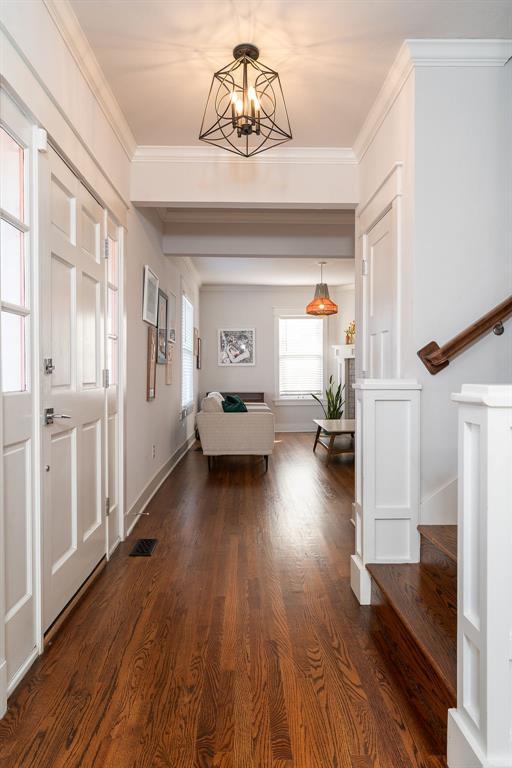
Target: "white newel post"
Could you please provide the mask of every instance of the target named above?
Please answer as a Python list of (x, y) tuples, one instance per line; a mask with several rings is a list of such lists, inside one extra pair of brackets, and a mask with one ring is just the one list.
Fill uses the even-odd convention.
[(355, 500), (356, 550), (351, 559), (351, 586), (360, 604), (371, 604), (371, 578), (366, 568), (369, 563), (419, 562), (420, 538), (417, 530), (420, 502), (420, 386), (415, 380), (395, 379), (363, 379), (354, 384), (356, 399), (356, 477)]
[(450, 768), (512, 768), (512, 385), (466, 385), (453, 398), (459, 405), (458, 556), (458, 635), (457, 642), (458, 664), (457, 708), (448, 711), (448, 763)]

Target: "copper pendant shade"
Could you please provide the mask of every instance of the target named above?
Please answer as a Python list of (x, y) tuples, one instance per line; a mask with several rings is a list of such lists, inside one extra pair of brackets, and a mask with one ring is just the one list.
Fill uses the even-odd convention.
[(328, 285), (323, 282), (323, 265), (327, 263), (325, 261), (319, 262), (321, 269), (321, 279), (320, 283), (316, 284), (314, 299), (307, 305), (306, 310), (307, 314), (315, 316), (325, 316), (335, 314), (338, 312), (338, 305), (330, 299), (329, 294)]

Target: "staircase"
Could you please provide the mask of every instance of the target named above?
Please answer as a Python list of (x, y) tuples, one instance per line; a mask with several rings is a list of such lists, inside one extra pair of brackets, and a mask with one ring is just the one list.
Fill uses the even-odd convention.
[(421, 562), (412, 564), (368, 564), (367, 568), (372, 577), (372, 605), (378, 618), (379, 638), (385, 645), (386, 655), (390, 657), (409, 699), (419, 712), (432, 739), (439, 749), (439, 754), (446, 754), (447, 709), (456, 706), (457, 655), (456, 650), (457, 603), (457, 526), (418, 526), (421, 537)]

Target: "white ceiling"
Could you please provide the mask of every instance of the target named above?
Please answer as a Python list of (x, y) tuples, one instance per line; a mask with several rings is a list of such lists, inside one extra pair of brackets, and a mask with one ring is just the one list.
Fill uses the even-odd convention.
[(253, 42), (260, 47), (261, 59), (280, 72), (296, 146), (351, 147), (404, 38), (507, 38), (512, 32), (512, 2), (506, 0), (166, 0), (71, 0), (73, 7), (136, 138), (140, 145), (198, 145), (197, 137), (213, 71), (230, 62), (232, 47), (239, 42)]
[[(318, 259), (268, 258), (219, 257), (193, 257), (192, 261), (200, 277), (203, 284), (294, 286), (314, 286), (320, 279), (320, 268), (318, 264)], [(327, 263), (324, 269), (324, 279), (330, 286), (350, 284), (354, 283), (354, 259), (326, 259)]]

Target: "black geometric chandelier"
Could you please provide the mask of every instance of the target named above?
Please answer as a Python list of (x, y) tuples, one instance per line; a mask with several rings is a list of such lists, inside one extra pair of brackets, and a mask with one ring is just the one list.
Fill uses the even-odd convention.
[(251, 44), (240, 44), (233, 49), (234, 60), (225, 67), (214, 73), (200, 131), (199, 139), (215, 146), (219, 146), (233, 153), (248, 157), (255, 155), (292, 139), (292, 134), (285, 102), (278, 72), (258, 61), (259, 49)]

